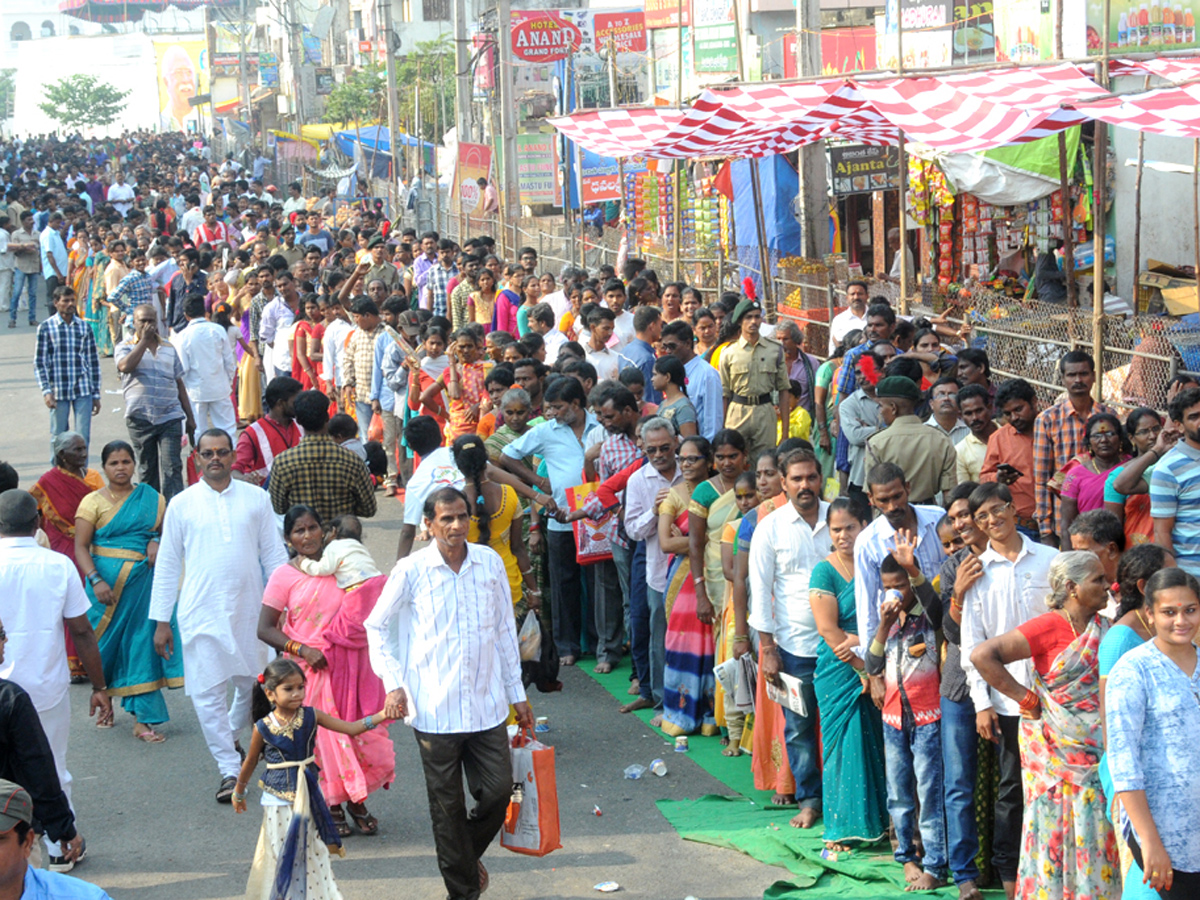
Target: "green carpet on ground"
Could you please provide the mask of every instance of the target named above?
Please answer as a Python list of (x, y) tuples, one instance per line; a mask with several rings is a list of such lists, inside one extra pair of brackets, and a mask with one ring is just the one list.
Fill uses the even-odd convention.
[[(659, 800), (658, 809), (683, 839), (736, 850), (764, 863), (784, 867), (793, 875), (792, 881), (779, 880), (766, 890), (763, 900), (814, 900), (827, 897), (877, 898), (894, 897), (904, 889), (903, 868), (892, 859), (888, 846), (825, 859), (820, 827), (805, 831), (788, 827), (795, 810), (773, 808), (769, 804), (773, 792), (755, 790), (750, 757), (723, 757), (718, 737), (690, 736), (688, 757), (698, 766), (741, 796), (708, 795), (694, 800)], [(630, 664), (627, 658), (608, 675), (593, 674), (593, 661), (583, 661), (580, 668), (623, 703), (634, 699), (628, 696)], [(951, 887), (919, 896), (957, 897), (957, 888)], [(654, 712), (642, 709), (635, 713), (647, 726)], [(662, 755), (669, 768), (676, 756), (666, 745)], [(987, 898), (1003, 898), (1002, 889), (983, 891)]]

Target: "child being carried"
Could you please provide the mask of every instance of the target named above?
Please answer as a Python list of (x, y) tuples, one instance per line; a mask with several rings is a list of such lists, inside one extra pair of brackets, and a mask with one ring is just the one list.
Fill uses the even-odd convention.
[(299, 557), (298, 563), (302, 571), (313, 577), (334, 575), (339, 589), (352, 590), (367, 580), (381, 574), (369, 552), (362, 543), (362, 527), (359, 519), (352, 515), (342, 515), (332, 521), (331, 539), (325, 547), (320, 561)]

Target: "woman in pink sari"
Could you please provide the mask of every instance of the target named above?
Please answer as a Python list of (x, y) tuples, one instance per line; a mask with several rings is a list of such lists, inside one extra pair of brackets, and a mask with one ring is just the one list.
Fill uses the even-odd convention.
[[(317, 512), (306, 506), (293, 506), (284, 517), (284, 536), (299, 556), (292, 563), (276, 570), (266, 586), (258, 628), (258, 639), (296, 660), (305, 670), (307, 685), (305, 704), (343, 720), (354, 721), (382, 707), (385, 696), (383, 685), (370, 667), (366, 638), (362, 624), (374, 605), (387, 578), (381, 574), (343, 591), (334, 576), (307, 576), (298, 566), (299, 559), (321, 560), (325, 531)], [(342, 803), (363, 835), (376, 835), (379, 824), (364, 805), (368, 795), (394, 781), (394, 749), (384, 727), (352, 737), (323, 729), (318, 730), (315, 755), (320, 771), (320, 784), (340, 834), (350, 834)]]

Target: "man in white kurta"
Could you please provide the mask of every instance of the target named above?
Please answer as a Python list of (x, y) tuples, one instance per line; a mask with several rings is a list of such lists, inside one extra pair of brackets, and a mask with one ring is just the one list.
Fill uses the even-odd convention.
[[(257, 639), (257, 625), (265, 583), (274, 570), (288, 561), (267, 492), (253, 485), (232, 479), (233, 445), (227, 432), (212, 428), (200, 437), (197, 448), (202, 462), (202, 480), (174, 497), (165, 515), (150, 604), (150, 618), (159, 623), (155, 638), (156, 650), (166, 658), (174, 651), (169, 623), (176, 606), (184, 660), (185, 691), (192, 699), (207, 744), (222, 778), (217, 800), (229, 803), (241, 762), (236, 743), (237, 734), (251, 724), (250, 705), (254, 681), (270, 659), (270, 649)], [(228, 687), (234, 690), (233, 703), (226, 708)]]

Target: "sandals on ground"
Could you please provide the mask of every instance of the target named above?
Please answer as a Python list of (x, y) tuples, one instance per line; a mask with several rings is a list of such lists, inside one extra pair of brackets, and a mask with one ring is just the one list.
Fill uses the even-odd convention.
[(331, 814), (337, 834), (341, 837), (349, 836), (352, 832), (350, 827), (345, 817), (345, 812), (341, 805), (330, 807)]
[[(355, 825), (364, 836), (372, 836), (377, 834), (378, 830), (378, 821), (367, 810), (364, 804), (355, 804), (351, 803), (347, 805), (347, 810), (354, 821)], [(355, 805), (362, 811), (360, 812), (355, 812)]]

